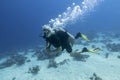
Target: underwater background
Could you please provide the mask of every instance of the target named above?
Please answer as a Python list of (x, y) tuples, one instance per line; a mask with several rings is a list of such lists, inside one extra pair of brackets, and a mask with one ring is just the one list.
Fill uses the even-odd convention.
[[(0, 0), (0, 80), (120, 80), (120, 42), (120, 9), (119, 11), (120, 5), (119, 6), (120, 0), (50, 0)], [(81, 38), (76, 41), (72, 47), (73, 51), (81, 51), (82, 53), (84, 47), (87, 47), (88, 51), (74, 56), (72, 56), (65, 50), (54, 56), (48, 55), (45, 51), (45, 40), (41, 36), (43, 35), (42, 26), (48, 25), (56, 29), (60, 29), (62, 28), (74, 35), (79, 32), (85, 34), (91, 41), (86, 41)]]

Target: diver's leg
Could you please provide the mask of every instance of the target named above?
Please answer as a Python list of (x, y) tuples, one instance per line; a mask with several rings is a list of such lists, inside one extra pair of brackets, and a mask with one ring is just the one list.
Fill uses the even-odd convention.
[(81, 37), (81, 33), (79, 32), (78, 32), (75, 37), (75, 39), (79, 39), (77, 38)]
[(67, 52), (70, 53), (72, 52), (72, 45), (71, 47), (70, 43), (66, 42), (64, 46)]
[(75, 57), (80, 56), (83, 51), (84, 53), (85, 49), (84, 47), (82, 50), (82, 51), (78, 49), (74, 51), (73, 50), (70, 54), (70, 56)]
[(82, 50), (77, 49), (77, 50), (71, 52), (70, 55), (70, 56), (75, 57), (77, 57), (81, 55), (81, 53), (86, 52), (88, 52), (88, 50), (85, 46)]
[(75, 37), (75, 39), (79, 39), (78, 38), (82, 37), (84, 40), (89, 41), (88, 37), (86, 35), (79, 32), (78, 32)]
[(98, 48), (92, 49), (88, 49), (85, 47), (81, 50), (76, 50), (70, 53), (71, 56), (74, 57), (75, 57), (82, 55), (80, 54), (85, 52), (96, 53), (98, 52), (102, 49)]
[(80, 54), (80, 52), (74, 51), (70, 53), (70, 56), (74, 57), (78, 57)]

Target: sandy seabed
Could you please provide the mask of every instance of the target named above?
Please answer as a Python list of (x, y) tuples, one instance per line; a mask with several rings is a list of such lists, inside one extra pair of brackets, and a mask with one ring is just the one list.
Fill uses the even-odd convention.
[[(48, 68), (49, 63), (49, 59), (41, 60), (37, 60), (37, 57), (32, 55), (36, 54), (35, 53), (35, 50), (29, 49), (26, 55), (24, 55), (27, 59), (31, 61), (26, 62), (22, 65), (19, 66), (15, 64), (9, 67), (7, 67), (0, 69), (0, 80), (120, 80), (120, 41), (120, 36), (117, 36), (117, 34), (111, 33), (110, 33), (109, 37), (108, 34), (100, 33), (98, 33), (94, 39), (90, 42), (89, 43), (84, 41), (78, 41), (78, 44), (75, 44), (73, 47), (74, 50), (78, 49), (82, 49), (84, 47), (91, 48), (98, 47), (102, 50), (97, 53), (93, 54), (94, 53), (85, 52), (87, 53), (82, 53), (80, 59), (71, 57), (66, 51), (63, 51), (63, 53), (55, 58), (55, 62), (57, 63), (55, 64), (65, 62), (62, 64), (57, 65), (57, 67), (52, 67)], [(34, 74), (31, 72), (29, 72), (29, 68), (36, 66), (36, 65), (39, 66), (39, 71), (35, 74)], [(4, 62), (9, 58), (7, 57), (2, 59), (1, 59), (0, 63), (2, 64)], [(23, 52), (18, 52), (18, 54), (24, 54), (24, 50)]]

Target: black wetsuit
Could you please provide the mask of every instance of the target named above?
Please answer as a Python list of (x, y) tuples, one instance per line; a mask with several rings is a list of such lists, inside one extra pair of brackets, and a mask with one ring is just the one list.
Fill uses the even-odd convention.
[(69, 51), (69, 53), (72, 52), (72, 46), (71, 48), (70, 44), (68, 40), (69, 36), (67, 33), (67, 32), (62, 31), (58, 31), (56, 32), (54, 33), (56, 34), (52, 34), (49, 38), (45, 37), (43, 37), (47, 40), (45, 41), (50, 43), (50, 45), (52, 45), (57, 48), (60, 47), (62, 47), (62, 50), (66, 49), (68, 53)]

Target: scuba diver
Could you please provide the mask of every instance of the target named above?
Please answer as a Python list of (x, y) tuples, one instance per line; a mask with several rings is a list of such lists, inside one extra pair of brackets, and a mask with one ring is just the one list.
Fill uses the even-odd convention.
[[(92, 50), (90, 50), (85, 47), (81, 50), (77, 50), (73, 51), (72, 48), (73, 44), (74, 44), (76, 39), (80, 38), (80, 37), (86, 40), (86, 41), (90, 41), (89, 40), (86, 35), (83, 34), (79, 32), (80, 33), (77, 33), (75, 37), (68, 32), (61, 28), (60, 30), (60, 28), (58, 29), (51, 28), (49, 25), (44, 25), (43, 28), (43, 36), (42, 36), (46, 41), (46, 45), (45, 52), (50, 55), (56, 55), (61, 52), (65, 49), (69, 54), (70, 52), (70, 56), (74, 57), (80, 54), (80, 53), (87, 52), (95, 53), (99, 51), (101, 49), (97, 48)], [(51, 46), (53, 46), (55, 49), (52, 48), (51, 50)]]

